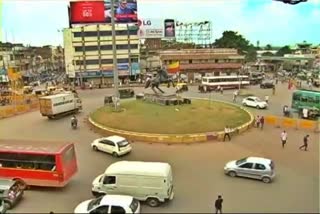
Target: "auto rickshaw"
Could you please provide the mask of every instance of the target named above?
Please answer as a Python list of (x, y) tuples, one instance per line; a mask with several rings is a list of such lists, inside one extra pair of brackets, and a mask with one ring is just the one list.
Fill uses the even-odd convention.
[(176, 89), (177, 89), (176, 93), (181, 93), (185, 91), (188, 91), (188, 88), (187, 83), (177, 83), (176, 85)]

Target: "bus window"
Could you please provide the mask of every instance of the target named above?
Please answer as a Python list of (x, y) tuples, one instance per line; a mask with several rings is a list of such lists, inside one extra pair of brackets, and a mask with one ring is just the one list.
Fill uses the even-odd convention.
[(306, 97), (301, 97), (301, 102), (308, 102), (308, 98)]
[(3, 168), (14, 168), (29, 169), (42, 170), (46, 170), (48, 171), (52, 169), (55, 165), (55, 156), (53, 155), (30, 154), (26, 154), (8, 153), (1, 153), (0, 156), (0, 162)]
[(308, 97), (308, 102), (312, 103), (316, 103), (315, 99), (312, 97)]
[(72, 146), (70, 147), (64, 152), (63, 157), (62, 156), (63, 162), (64, 164), (68, 164), (70, 161), (75, 159), (75, 154), (74, 147)]
[(293, 100), (298, 101), (300, 101), (301, 97), (301, 95), (297, 94), (293, 94)]
[(319, 105), (320, 103), (320, 97), (318, 96), (316, 96), (315, 99), (315, 103)]

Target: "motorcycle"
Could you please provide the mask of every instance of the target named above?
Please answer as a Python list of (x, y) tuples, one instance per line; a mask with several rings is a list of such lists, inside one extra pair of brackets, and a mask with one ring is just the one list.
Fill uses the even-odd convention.
[(72, 120), (71, 122), (71, 126), (73, 129), (77, 129), (77, 121), (76, 120)]

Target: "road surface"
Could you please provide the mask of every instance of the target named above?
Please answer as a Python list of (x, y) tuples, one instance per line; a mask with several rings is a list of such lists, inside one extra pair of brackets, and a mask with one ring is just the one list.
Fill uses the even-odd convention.
[[(51, 211), (69, 213), (82, 201), (91, 198), (91, 184), (94, 178), (103, 172), (112, 163), (119, 160), (154, 161), (162, 161), (170, 163), (173, 168), (175, 198), (170, 202), (156, 208), (152, 208), (142, 204), (142, 213), (205, 212), (214, 212), (214, 201), (219, 193), (224, 197), (223, 212), (263, 212), (267, 213), (274, 212), (293, 212), (310, 213), (319, 211), (319, 135), (314, 133), (310, 132), (311, 139), (309, 152), (299, 151), (298, 146), (302, 143), (302, 139), (306, 132), (293, 130), (288, 130), (288, 143), (285, 149), (281, 148), (280, 137), (281, 129), (266, 126), (263, 131), (255, 129), (233, 138), (231, 142), (212, 142), (189, 145), (164, 145), (133, 142), (133, 152), (126, 156), (116, 159), (107, 154), (91, 151), (90, 143), (100, 136), (90, 130), (84, 121), (89, 113), (103, 104), (103, 97), (107, 94), (112, 92), (108, 89), (80, 91), (80, 96), (83, 100), (84, 112), (79, 114), (80, 127), (77, 131), (70, 128), (70, 116), (57, 120), (49, 120), (41, 116), (39, 112), (33, 112), (6, 119), (0, 120), (0, 138), (51, 140), (71, 141), (75, 142), (79, 168), (79, 172), (65, 188), (58, 189), (52, 188), (33, 188), (25, 192), (23, 200), (10, 212), (15, 213), (27, 212), (38, 213), (36, 212), (47, 213)], [(232, 178), (224, 175), (223, 170), (224, 164), (228, 161), (241, 158), (247, 156), (259, 156), (274, 159), (277, 177), (272, 184), (265, 184), (259, 181), (239, 178)], [(271, 107), (267, 110), (252, 110), (259, 114), (263, 112), (267, 114), (277, 114), (281, 113), (280, 103), (288, 103), (290, 99), (287, 92), (280, 89), (275, 97), (270, 96)], [(233, 92), (229, 91), (222, 95), (215, 94), (216, 99), (231, 100)], [(195, 88), (190, 89), (189, 96), (209, 96), (197, 93)], [(268, 89), (259, 93), (267, 93)]]

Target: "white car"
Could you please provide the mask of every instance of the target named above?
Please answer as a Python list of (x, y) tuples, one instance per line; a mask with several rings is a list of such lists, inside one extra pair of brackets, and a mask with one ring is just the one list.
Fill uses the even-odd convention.
[(268, 106), (267, 102), (261, 100), (257, 97), (251, 96), (246, 98), (245, 97), (242, 101), (242, 104), (245, 106), (254, 107), (258, 109), (264, 109), (268, 107)]
[(87, 200), (83, 202), (82, 202), (75, 208), (74, 213), (99, 213), (103, 214), (122, 213), (124, 214), (129, 213), (140, 213), (140, 202), (132, 197), (133, 196), (117, 195), (107, 195), (95, 199)]
[(238, 176), (240, 177), (244, 177), (261, 180), (265, 183), (269, 183), (273, 180), (275, 176), (274, 163), (272, 160), (264, 158), (258, 157), (248, 157), (238, 160), (234, 160), (229, 162), (225, 165), (224, 170), (225, 174), (230, 175), (228, 176), (234, 177)]
[(111, 154), (115, 157), (117, 157), (128, 153), (131, 152), (132, 148), (130, 144), (125, 138), (118, 136), (108, 136), (110, 137), (101, 138), (94, 140), (91, 145), (92, 149), (96, 151), (102, 151)]

